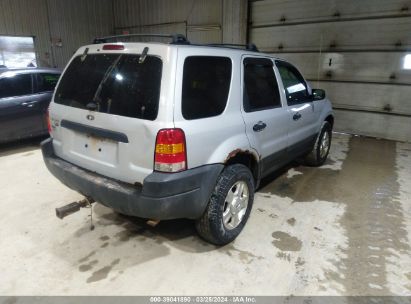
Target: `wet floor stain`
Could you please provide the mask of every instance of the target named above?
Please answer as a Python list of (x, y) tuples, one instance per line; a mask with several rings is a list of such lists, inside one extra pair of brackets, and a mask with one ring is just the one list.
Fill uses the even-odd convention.
[(261, 260), (265, 258), (262, 256), (256, 255), (249, 251), (239, 249), (232, 244), (230, 244), (220, 248), (219, 250), (226, 253), (228, 256), (233, 257), (235, 253), (243, 264), (250, 264), (254, 261), (257, 260)]
[[(292, 199), (294, 203), (307, 202), (318, 200), (342, 203), (347, 207), (340, 223), (345, 230), (348, 241), (348, 246), (346, 250), (342, 250), (345, 256), (335, 264), (339, 271), (331, 271), (326, 274), (326, 279), (337, 281), (345, 287), (345, 293), (351, 295), (388, 295), (386, 267), (389, 258), (394, 255), (393, 249), (402, 253), (410, 251), (404, 218), (399, 200), (399, 185), (397, 181), (396, 164), (396, 142), (360, 137), (351, 137), (349, 144), (349, 150), (346, 158), (342, 165), (342, 170), (321, 169), (305, 167), (297, 168), (305, 174), (289, 177), (281, 176), (260, 190), (261, 192), (274, 194)], [(276, 232), (274, 246), (282, 246), (282, 239), (289, 237), (282, 232)], [(322, 231), (317, 226), (315, 230)]]
[(96, 254), (96, 251), (93, 251), (89, 253), (89, 254), (82, 258), (77, 261), (80, 263), (81, 263), (85, 262), (90, 259), (90, 258)]
[(7, 297), (5, 298), (3, 303), (6, 304), (14, 304), (18, 302), (18, 297)]
[(79, 271), (82, 272), (90, 271), (93, 267), (94, 265), (98, 264), (98, 260), (93, 260), (86, 264), (83, 264), (79, 266)]
[(287, 221), (288, 224), (292, 226), (294, 226), (296, 222), (296, 220), (293, 216), (293, 218), (289, 218)]
[(91, 283), (99, 281), (107, 278), (110, 272), (113, 268), (115, 265), (119, 264), (120, 260), (121, 259), (116, 259), (110, 264), (104, 267), (103, 267), (96, 271), (92, 273), (92, 275), (88, 278), (86, 282), (89, 283)]
[(298, 257), (295, 263), (296, 268), (302, 267), (305, 263), (304, 259), (303, 259), (300, 257)]
[(284, 260), (290, 262), (291, 260), (291, 256), (290, 254), (283, 251), (279, 251), (278, 253), (277, 251), (276, 257)]
[(273, 236), (274, 240), (272, 243), (274, 246), (283, 251), (300, 251), (302, 246), (302, 241), (297, 238), (287, 233), (281, 231), (277, 231), (272, 233), (272, 238)]
[[(124, 216), (114, 212), (108, 212), (107, 208), (97, 205), (94, 208), (96, 223), (96, 231), (104, 231), (103, 236), (97, 237), (100, 242), (94, 245), (85, 243), (90, 236), (90, 231), (87, 223), (72, 234), (63, 244), (73, 244), (73, 234), (79, 246), (88, 246), (92, 251), (85, 255), (79, 257), (67, 246), (65, 251), (61, 245), (58, 253), (68, 259), (77, 267), (79, 272), (88, 273), (87, 284), (107, 279), (113, 281), (123, 274), (125, 270), (170, 254), (170, 245), (179, 250), (194, 253), (201, 253), (220, 249), (200, 239), (196, 233), (193, 220), (178, 220), (162, 221), (155, 227), (146, 226), (146, 220), (134, 217)], [(262, 258), (245, 251), (234, 249), (239, 260), (245, 264), (250, 263), (254, 260)], [(110, 263), (106, 259), (112, 255), (120, 258)], [(111, 234), (107, 233), (110, 226), (115, 226), (116, 231)]]

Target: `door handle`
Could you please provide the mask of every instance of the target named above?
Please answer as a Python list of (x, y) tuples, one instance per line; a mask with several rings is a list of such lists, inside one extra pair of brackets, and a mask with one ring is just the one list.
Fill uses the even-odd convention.
[(38, 102), (36, 99), (35, 101), (25, 102), (22, 103), (23, 106), (26, 106), (31, 107), (36, 103)]
[(303, 116), (298, 112), (293, 115), (293, 120), (296, 121), (298, 120)]
[(258, 132), (259, 132), (266, 128), (267, 125), (264, 122), (260, 121), (258, 123), (253, 126), (253, 131)]

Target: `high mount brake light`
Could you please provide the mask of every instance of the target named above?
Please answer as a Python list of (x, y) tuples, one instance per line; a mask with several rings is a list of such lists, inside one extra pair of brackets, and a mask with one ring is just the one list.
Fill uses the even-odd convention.
[(163, 129), (158, 132), (156, 139), (155, 151), (154, 164), (154, 170), (164, 172), (177, 172), (182, 171), (187, 169), (187, 159), (186, 148), (185, 135), (183, 130), (173, 128), (175, 129)]
[(120, 44), (105, 44), (102, 49), (105, 50), (124, 50), (124, 45)]

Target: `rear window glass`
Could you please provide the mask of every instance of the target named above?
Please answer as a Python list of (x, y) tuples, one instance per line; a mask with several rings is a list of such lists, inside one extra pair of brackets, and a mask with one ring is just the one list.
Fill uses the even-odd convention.
[(147, 56), (144, 61), (139, 62), (140, 56), (127, 54), (89, 54), (82, 60), (81, 56), (76, 57), (69, 66), (63, 75), (55, 95), (55, 102), (61, 104), (83, 109), (89, 109), (95, 107), (97, 111), (101, 112), (130, 117), (150, 120), (154, 120), (157, 116), (161, 83), (162, 63), (161, 59), (151, 56)]
[(232, 66), (230, 58), (224, 57), (193, 56), (186, 58), (184, 65), (182, 96), (182, 114), (184, 118), (188, 120), (210, 117), (220, 115), (224, 110), (226, 105), (230, 87)]

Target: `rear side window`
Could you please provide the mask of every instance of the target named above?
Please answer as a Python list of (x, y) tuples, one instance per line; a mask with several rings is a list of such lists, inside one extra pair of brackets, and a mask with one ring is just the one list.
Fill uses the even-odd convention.
[(56, 85), (60, 75), (59, 74), (43, 73), (37, 73), (39, 74), (35, 74), (36, 78), (36, 84), (37, 84), (36, 88), (36, 92), (44, 92), (53, 91)]
[(244, 109), (246, 112), (250, 112), (274, 108), (281, 107), (281, 101), (277, 81), (274, 72), (272, 60), (261, 58), (246, 58), (244, 61)]
[(22, 96), (32, 94), (32, 79), (31, 74), (19, 74), (15, 75), (10, 72), (5, 72), (11, 74), (6, 77), (0, 79), (0, 98), (13, 97)]
[(285, 62), (280, 61), (276, 61), (277, 66), (283, 83), (286, 95), (288, 105), (296, 104), (305, 102), (310, 101), (310, 97), (308, 93), (307, 86), (302, 76), (295, 67)]
[(81, 56), (76, 57), (69, 66), (63, 75), (55, 95), (55, 102), (61, 104), (83, 109), (87, 109), (87, 104), (92, 103), (96, 105), (99, 112), (108, 113), (123, 116), (151, 120), (156, 119), (158, 111), (162, 71), (162, 63), (161, 59), (153, 56), (147, 56), (141, 63), (139, 60), (140, 56), (127, 54), (89, 54), (82, 60)]
[(193, 56), (185, 58), (183, 77), (182, 100), (182, 115), (186, 120), (205, 118), (220, 115), (224, 110), (226, 106), (230, 87), (232, 66), (230, 58), (224, 57)]

